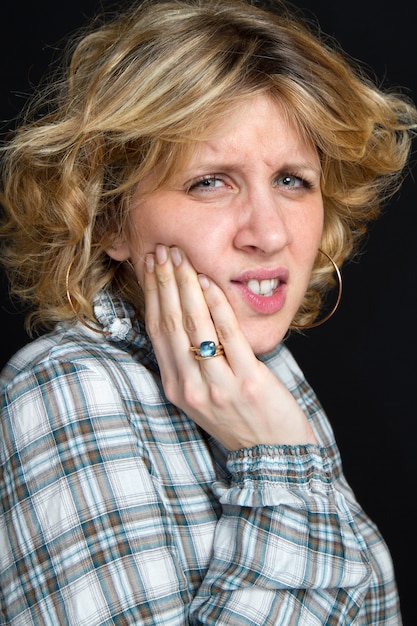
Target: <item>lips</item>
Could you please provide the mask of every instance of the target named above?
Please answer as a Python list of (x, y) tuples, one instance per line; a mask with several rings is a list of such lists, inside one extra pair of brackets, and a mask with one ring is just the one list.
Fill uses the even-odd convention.
[(251, 309), (260, 314), (267, 315), (276, 313), (282, 309), (285, 303), (286, 297), (286, 290), (288, 278), (288, 271), (284, 268), (269, 269), (261, 268), (258, 270), (251, 270), (242, 273), (232, 282), (239, 291), (245, 302), (249, 305)]

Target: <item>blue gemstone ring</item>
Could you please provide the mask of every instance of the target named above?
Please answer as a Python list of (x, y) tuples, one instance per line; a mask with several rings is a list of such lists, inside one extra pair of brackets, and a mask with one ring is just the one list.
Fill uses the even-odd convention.
[(208, 359), (224, 355), (224, 349), (221, 343), (216, 345), (214, 341), (202, 341), (199, 347), (190, 346), (191, 351), (193, 351), (194, 355), (197, 360), (201, 360)]

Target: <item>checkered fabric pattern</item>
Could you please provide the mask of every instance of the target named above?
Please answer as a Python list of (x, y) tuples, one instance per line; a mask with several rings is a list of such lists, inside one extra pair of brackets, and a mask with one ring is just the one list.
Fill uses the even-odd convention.
[(343, 476), (339, 454), (329, 422), (285, 344), (264, 359), (269, 368), (286, 384), (310, 419), (320, 445), (316, 446), (260, 446), (228, 453), (165, 398), (150, 341), (139, 323), (130, 324), (130, 308), (102, 293), (96, 308), (97, 317), (110, 334), (106, 337), (80, 326), (58, 326), (54, 333), (38, 339), (14, 357), (2, 373), (0, 439), (0, 624), (15, 626), (242, 625), (254, 626), (401, 625), (396, 588), (389, 553), (375, 526), (360, 508)]

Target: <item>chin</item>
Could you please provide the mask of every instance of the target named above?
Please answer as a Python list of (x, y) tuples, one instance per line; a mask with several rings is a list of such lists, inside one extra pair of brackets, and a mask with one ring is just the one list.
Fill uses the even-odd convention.
[(252, 336), (248, 333), (246, 336), (253, 351), (256, 356), (264, 355), (274, 350), (279, 343), (283, 340), (286, 331), (281, 333), (277, 332), (274, 328), (275, 332), (271, 332), (271, 331), (262, 337), (258, 336), (256, 337)]
[(264, 355), (274, 350), (283, 340), (287, 333), (293, 317), (287, 313), (284, 315), (277, 315), (268, 319), (264, 317), (248, 318), (238, 320), (240, 323), (242, 331), (256, 356)]
[(280, 342), (278, 341), (273, 344), (267, 344), (260, 346), (256, 346), (252, 348), (256, 357), (266, 355), (274, 350)]

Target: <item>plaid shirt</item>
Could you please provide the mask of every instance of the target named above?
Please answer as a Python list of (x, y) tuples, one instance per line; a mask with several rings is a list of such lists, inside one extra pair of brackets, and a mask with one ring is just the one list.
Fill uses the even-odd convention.
[(54, 333), (40, 338), (16, 355), (2, 373), (2, 407), (0, 427), (0, 623), (14, 625), (71, 626), (120, 625), (304, 625), (400, 625), (401, 621), (390, 555), (375, 526), (360, 508), (342, 473), (339, 455), (328, 419), (287, 348), (282, 344), (264, 360), (291, 391), (311, 421), (319, 446), (260, 446), (228, 453), (165, 398), (152, 348), (142, 326), (130, 323), (131, 310), (103, 294), (97, 303), (96, 316), (111, 334), (108, 338), (78, 326), (59, 326)]

